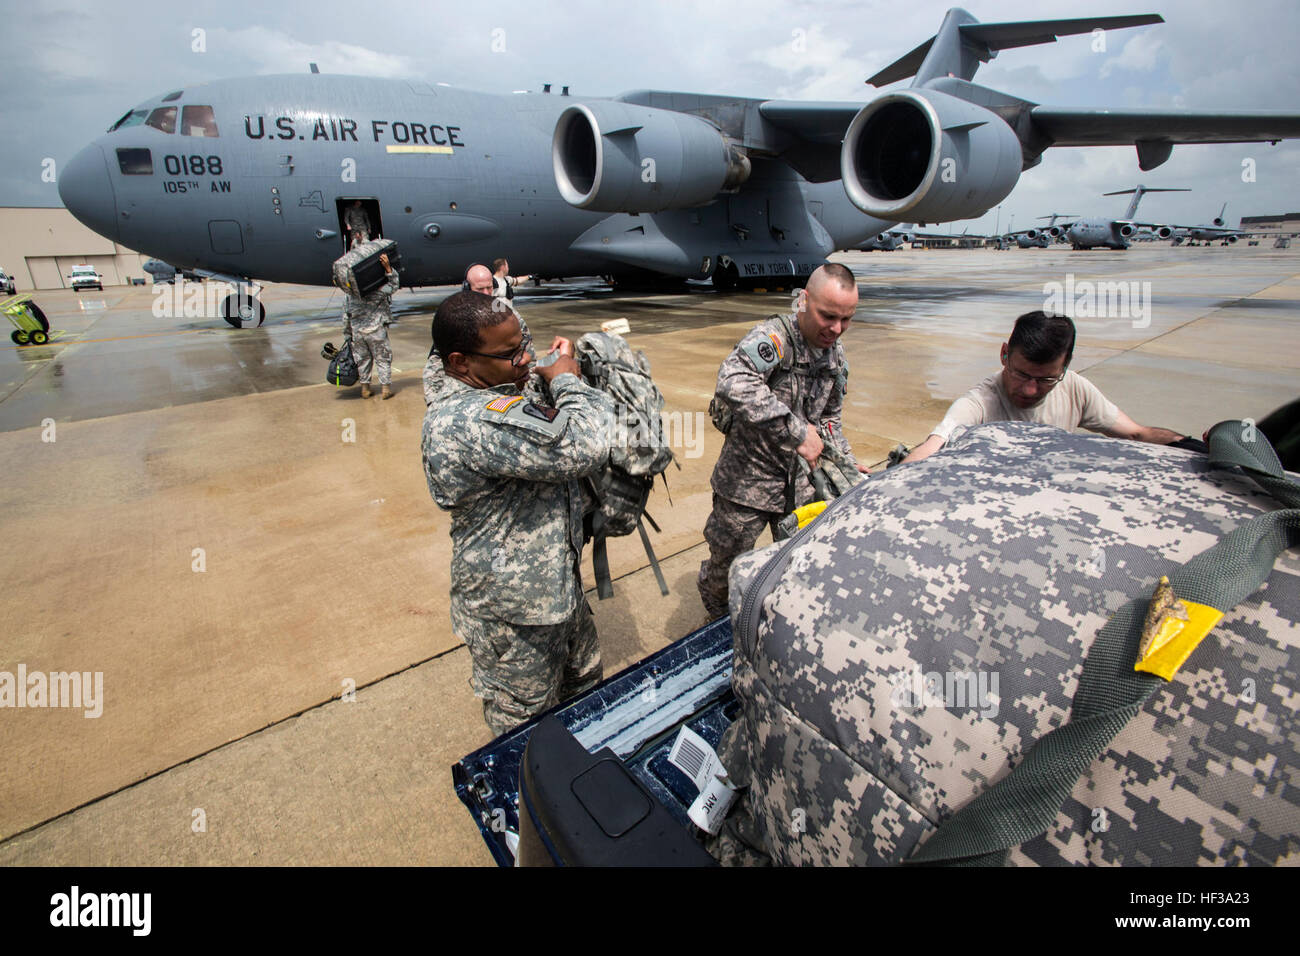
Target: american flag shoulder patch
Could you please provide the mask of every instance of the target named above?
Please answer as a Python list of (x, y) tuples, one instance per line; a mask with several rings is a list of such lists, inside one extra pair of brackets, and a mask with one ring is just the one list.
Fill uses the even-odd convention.
[(780, 336), (772, 332), (768, 332), (768, 336), (776, 350), (778, 359), (783, 357), (783, 348)]
[(522, 401), (522, 396), (503, 396), (490, 401), (485, 407), (487, 410), (501, 413), (505, 413), (516, 403)]

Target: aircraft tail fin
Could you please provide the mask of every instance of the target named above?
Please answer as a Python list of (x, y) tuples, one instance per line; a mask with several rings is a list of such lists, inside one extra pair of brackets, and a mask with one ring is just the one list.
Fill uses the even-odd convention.
[(953, 8), (947, 12), (938, 33), (868, 79), (867, 84), (879, 87), (914, 76), (913, 86), (920, 86), (938, 77), (953, 76), (970, 82), (981, 63), (991, 61), (1000, 50), (1054, 42), (1060, 37), (1164, 22), (1158, 14), (994, 23), (981, 23), (965, 10)]
[(1221, 208), (1219, 215), (1213, 220), (1213, 224), (1220, 227), (1224, 225), (1224, 220), (1223, 216), (1226, 211), (1226, 201)]
[(1104, 193), (1104, 196), (1132, 194), (1134, 195), (1123, 217), (1126, 220), (1132, 219), (1136, 213), (1137, 208), (1143, 195), (1156, 192), (1181, 191), (1191, 191), (1187, 188), (1171, 188), (1149, 187), (1139, 185), (1134, 188)]

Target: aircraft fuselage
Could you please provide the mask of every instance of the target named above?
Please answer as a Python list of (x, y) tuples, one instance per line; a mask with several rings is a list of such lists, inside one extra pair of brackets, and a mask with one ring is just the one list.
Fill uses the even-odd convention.
[[(557, 118), (577, 98), (547, 94), (492, 95), (405, 81), (305, 74), (215, 81), (149, 100), (71, 160), (60, 177), (60, 190), (69, 209), (92, 229), (128, 247), (181, 267), (278, 282), (329, 284), (330, 265), (344, 250), (343, 209), (362, 199), (375, 231), (398, 242), (403, 256), (403, 286), (457, 283), (470, 263), (506, 256), (515, 270), (545, 277), (616, 273), (628, 265), (569, 246), (610, 215), (573, 207), (560, 196), (553, 173), (551, 145)], [(839, 181), (809, 184), (780, 161), (757, 158), (744, 189), (693, 209), (657, 214), (681, 220), (673, 240), (712, 262), (725, 255), (768, 257), (777, 263), (820, 258), (832, 250), (855, 246), (891, 226), (852, 207)], [(801, 216), (822, 226), (833, 248), (812, 248), (804, 231), (775, 221)]]

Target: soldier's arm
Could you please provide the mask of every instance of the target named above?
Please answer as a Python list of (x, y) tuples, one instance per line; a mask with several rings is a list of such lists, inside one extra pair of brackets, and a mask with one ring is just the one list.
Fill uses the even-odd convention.
[(394, 294), (400, 288), (398, 271), (394, 268), (387, 275), (387, 279), (385, 283), (379, 291), (385, 294), (390, 295)]
[[(527, 397), (512, 398), (489, 392), (485, 393), (483, 408), (474, 424), (473, 433), (465, 436), (468, 451), (476, 469), (485, 474), (539, 481), (558, 482), (586, 476), (604, 466), (609, 458), (609, 434), (615, 412), (612, 400), (605, 394), (584, 384), (575, 374), (565, 373), (551, 379), (550, 389), (556, 403), (554, 407), (541, 406)], [(502, 412), (488, 408), (490, 403), (499, 408), (508, 405)]]
[(1162, 427), (1140, 425), (1129, 417), (1120, 410), (1112, 426), (1104, 431), (1106, 435), (1157, 444), (1168, 444), (1183, 440), (1186, 436)]
[(781, 449), (792, 452), (807, 438), (808, 424), (775, 396), (768, 385), (768, 378), (779, 366), (780, 360), (766, 333), (760, 328), (749, 333), (723, 363), (719, 370), (716, 392), (730, 407), (734, 419), (751, 428), (756, 428), (778, 436)]
[(954, 401), (942, 421), (938, 424), (925, 441), (916, 447), (900, 464), (923, 460), (941, 449), (947, 442), (958, 427), (970, 427), (984, 422), (986, 417), (984, 409), (974, 394), (978, 390), (972, 390)]

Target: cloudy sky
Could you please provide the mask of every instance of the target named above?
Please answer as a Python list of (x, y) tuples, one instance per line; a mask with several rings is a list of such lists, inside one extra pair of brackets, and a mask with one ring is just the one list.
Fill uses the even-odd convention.
[[(496, 0), (465, 17), (463, 3), (345, 0), (194, 3), (51, 0), (27, 6), (0, 0), (11, 58), (0, 97), (7, 135), (0, 139), (0, 205), (58, 206), (57, 187), (40, 176), (47, 157), (63, 163), (140, 100), (197, 82), (232, 76), (306, 71), (312, 60), (326, 73), (412, 78), (498, 93), (568, 84), (576, 97), (651, 88), (778, 98), (866, 101), (875, 91), (864, 80), (935, 33), (948, 3), (927, 0), (757, 0), (705, 2)], [(1040, 103), (1080, 106), (1278, 109), (1300, 112), (1300, 5), (1291, 0), (1164, 0), (1148, 3), (1107, 0), (971, 0), (966, 9), (984, 22), (1159, 12), (1167, 23), (1109, 33), (1102, 52), (1086, 34), (1046, 46), (1005, 51), (979, 71), (974, 81)], [(1279, 144), (1177, 147), (1169, 163), (1150, 173), (1139, 172), (1133, 148), (1050, 149), (1007, 200), (971, 230), (1028, 226), (1045, 212), (1120, 215), (1128, 197), (1101, 198), (1101, 193), (1137, 185), (1191, 187), (1194, 192), (1145, 199), (1139, 216), (1181, 223), (1206, 223), (1226, 200), (1230, 225), (1243, 216), (1300, 210), (1300, 141)], [(1255, 160), (1255, 183), (1243, 182), (1242, 161)], [(18, 69), (11, 56), (14, 50), (25, 51)]]

